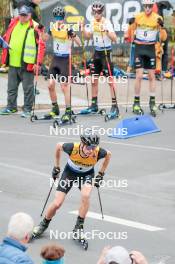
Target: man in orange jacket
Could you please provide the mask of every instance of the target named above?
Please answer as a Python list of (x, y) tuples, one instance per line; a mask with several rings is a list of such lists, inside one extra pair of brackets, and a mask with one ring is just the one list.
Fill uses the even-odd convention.
[(32, 20), (31, 15), (31, 9), (26, 6), (21, 6), (19, 10), (19, 16), (12, 20), (3, 38), (9, 45), (11, 49), (3, 49), (2, 56), (2, 65), (9, 65), (8, 80), (8, 92), (7, 107), (1, 110), (0, 115), (7, 115), (12, 114), (17, 112), (17, 99), (18, 87), (21, 81), (22, 82), (24, 93), (24, 111), (20, 117), (25, 117), (30, 116), (34, 99), (34, 74), (38, 72), (40, 66), (43, 60), (45, 52), (45, 44), (42, 40), (40, 36), (41, 34), (41, 30), (36, 22)]

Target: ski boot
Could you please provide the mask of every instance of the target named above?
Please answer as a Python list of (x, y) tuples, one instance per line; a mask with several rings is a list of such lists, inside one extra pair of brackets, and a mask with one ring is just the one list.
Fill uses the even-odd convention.
[(67, 110), (66, 108), (65, 114), (62, 115), (61, 120), (61, 121), (63, 124), (68, 123), (74, 122), (75, 117), (74, 112), (70, 109), (72, 108), (68, 108)]
[(52, 109), (49, 113), (44, 115), (44, 118), (47, 120), (53, 119), (54, 117), (59, 116), (60, 112), (58, 105), (53, 105)]
[(80, 224), (76, 224), (73, 230), (73, 238), (74, 240), (79, 242), (81, 244), (85, 251), (86, 250), (88, 249), (88, 242), (85, 237), (83, 225), (82, 223), (78, 223)]
[(96, 104), (92, 104), (91, 106), (87, 108), (80, 111), (79, 114), (82, 115), (94, 114), (98, 113), (98, 105)]
[(39, 238), (44, 232), (48, 227), (50, 222), (49, 220), (48, 222), (44, 219), (43, 219), (38, 226), (34, 227), (33, 231), (31, 235), (30, 240), (32, 240), (36, 238)]
[(7, 107), (1, 110), (0, 111), (0, 115), (8, 115), (16, 113), (18, 110), (16, 109), (10, 109)]
[(154, 117), (156, 117), (157, 113), (157, 107), (155, 103), (155, 99), (151, 100), (151, 98), (149, 104), (150, 110), (150, 114)]
[(119, 109), (117, 104), (113, 105), (112, 104), (110, 111), (110, 112), (105, 115), (105, 122), (110, 121), (108, 120), (112, 120), (118, 118), (119, 118)]
[(137, 115), (143, 115), (144, 113), (143, 109), (141, 107), (139, 102), (134, 102), (133, 107), (133, 113)]

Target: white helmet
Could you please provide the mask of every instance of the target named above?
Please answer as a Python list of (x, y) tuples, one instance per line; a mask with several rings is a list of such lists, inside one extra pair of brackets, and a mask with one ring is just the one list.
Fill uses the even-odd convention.
[(145, 5), (154, 5), (156, 2), (156, 0), (142, 0), (142, 4)]

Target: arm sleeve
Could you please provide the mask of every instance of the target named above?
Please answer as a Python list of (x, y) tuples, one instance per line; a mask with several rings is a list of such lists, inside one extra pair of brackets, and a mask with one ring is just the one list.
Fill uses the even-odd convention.
[(36, 39), (37, 44), (38, 48), (37, 58), (37, 62), (41, 65), (44, 59), (46, 47), (46, 43), (43, 41), (41, 36), (42, 32), (42, 31), (37, 28), (35, 28), (36, 32), (37, 32), (38, 36)]
[(74, 144), (72, 143), (64, 143), (62, 146), (64, 152), (68, 154), (68, 155), (72, 155), (71, 154), (73, 150)]
[(107, 154), (107, 151), (105, 149), (101, 148), (99, 150), (98, 156), (98, 160), (105, 158)]

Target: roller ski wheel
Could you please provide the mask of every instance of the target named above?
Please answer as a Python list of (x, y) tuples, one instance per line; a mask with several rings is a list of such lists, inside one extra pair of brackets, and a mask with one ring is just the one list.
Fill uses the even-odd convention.
[(150, 113), (152, 117), (156, 117), (157, 115), (157, 108), (155, 104), (154, 105), (150, 105)]
[(83, 239), (81, 241), (80, 239), (80, 243), (83, 247), (85, 251), (86, 250), (88, 249), (88, 244), (87, 240)]
[(88, 248), (88, 242), (85, 238), (84, 232), (82, 228), (81, 229), (75, 228), (73, 231), (73, 240), (78, 242), (79, 243), (80, 243), (84, 250), (87, 250)]
[(105, 115), (105, 122), (115, 119), (119, 118), (120, 117), (119, 110), (118, 106), (114, 105), (111, 107), (111, 108), (110, 112)]
[(117, 119), (121, 119), (121, 115), (115, 115), (108, 113), (110, 114), (106, 114), (104, 118), (105, 118), (105, 122), (107, 122), (111, 120)]
[(157, 115), (157, 113), (155, 111), (151, 110), (150, 113), (152, 117), (156, 117)]
[(30, 118), (30, 121), (33, 122), (38, 120), (38, 119), (37, 115), (33, 114), (32, 114)]
[(56, 117), (53, 123), (53, 126), (54, 128), (68, 125), (75, 124), (76, 122), (76, 116), (72, 116), (70, 120), (66, 122), (63, 122), (60, 117), (58, 120)]
[(47, 225), (44, 221), (41, 221), (39, 225), (35, 227), (34, 228), (30, 238), (30, 242), (31, 241), (35, 239), (40, 238), (45, 231), (48, 227), (48, 223)]
[(159, 104), (158, 108), (161, 112), (164, 108), (164, 104)]
[(102, 110), (101, 108), (98, 112), (99, 115), (105, 116), (106, 114), (106, 109), (104, 107)]
[(82, 246), (85, 251), (88, 249), (88, 241), (84, 239), (74, 239), (76, 238), (72, 239), (77, 242)]
[(140, 105), (141, 104), (134, 104), (133, 107), (133, 113), (137, 115), (144, 115), (144, 112)]

